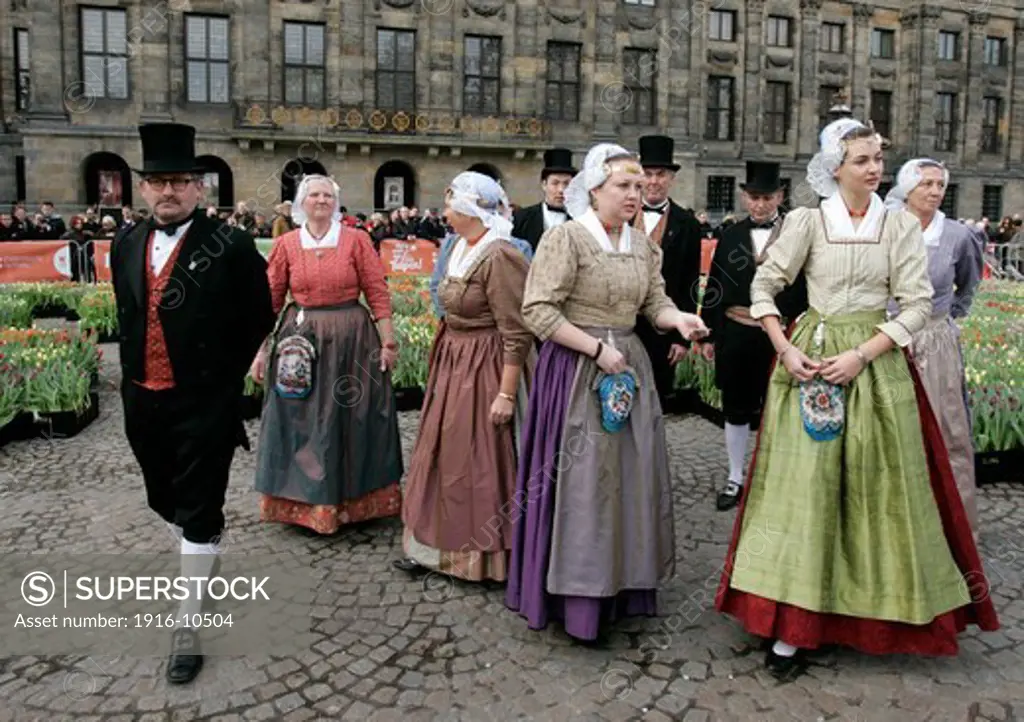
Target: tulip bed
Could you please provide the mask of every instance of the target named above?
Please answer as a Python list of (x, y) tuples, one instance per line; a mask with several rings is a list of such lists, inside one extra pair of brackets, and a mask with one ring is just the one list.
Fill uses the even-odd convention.
[[(985, 280), (979, 289), (969, 316), (959, 322), (965, 363), (967, 388), (972, 414), (974, 441), (978, 455), (1007, 452), (1024, 454), (1024, 284), (990, 280)], [(676, 369), (676, 389), (693, 392), (699, 400), (698, 411), (710, 416), (721, 410), (721, 394), (714, 384), (714, 350), (707, 344), (694, 347)]]

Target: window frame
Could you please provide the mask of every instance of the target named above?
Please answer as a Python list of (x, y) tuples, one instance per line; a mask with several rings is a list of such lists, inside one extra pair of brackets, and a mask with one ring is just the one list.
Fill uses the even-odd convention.
[[(657, 102), (658, 56), (656, 49), (635, 47), (624, 47), (623, 52), (623, 69), (624, 83), (630, 94), (631, 101), (628, 107), (623, 111), (622, 118), (623, 125), (651, 126), (656, 124), (658, 107)], [(635, 54), (637, 70), (642, 70), (646, 65), (641, 66), (645, 58), (651, 58), (650, 67), (654, 69), (649, 79), (644, 79), (633, 77), (634, 82), (629, 82), (630, 68), (627, 59), (631, 54)], [(640, 105), (637, 101), (638, 94), (643, 94), (647, 99), (648, 115), (643, 118), (640, 117)]]
[[(31, 37), (29, 28), (23, 27), (13, 27), (14, 76), (14, 94), (15, 112), (28, 111), (31, 101)], [(25, 49), (26, 59), (28, 63), (27, 67), (21, 66), (23, 44)]]
[[(888, 60), (895, 59), (896, 55), (896, 34), (895, 30), (888, 28), (872, 28), (870, 39), (870, 57), (877, 59), (884, 59)], [(883, 52), (886, 48), (886, 41), (888, 41), (888, 54)]]
[[(824, 52), (841, 54), (845, 52), (845, 31), (847, 27), (845, 23), (825, 22), (822, 25), (822, 32), (819, 38), (819, 51)], [(838, 49), (833, 49), (831, 41), (833, 37), (832, 31), (838, 31)], [(825, 38), (829, 39), (828, 47), (825, 47)]]
[[(706, 182), (706, 208), (709, 213), (728, 213), (735, 210), (735, 199), (736, 180), (735, 176), (709, 175)], [(727, 196), (730, 205), (713, 205), (712, 199), (718, 196)]]
[[(582, 43), (552, 40), (548, 40), (545, 50), (546, 71), (544, 89), (545, 117), (553, 121), (579, 122), (580, 116), (582, 58), (583, 52)], [(553, 62), (556, 58), (552, 50), (563, 52), (571, 51), (575, 53), (576, 81), (566, 80), (562, 77), (561, 62), (558, 63), (559, 79), (552, 79), (552, 72)], [(549, 96), (553, 88), (557, 90), (559, 101), (558, 106), (561, 110), (555, 114), (551, 114), (548, 102)], [(574, 96), (574, 114), (571, 118), (564, 112), (567, 87)], [(558, 57), (558, 61), (563, 61), (564, 57)]]
[[(231, 103), (231, 31), (230, 16), (207, 13), (185, 13), (184, 18), (183, 50), (185, 65), (185, 96), (188, 103), (208, 105), (227, 105)], [(227, 58), (223, 60), (210, 58), (210, 20), (219, 20), (224, 22), (226, 26), (227, 48)], [(206, 45), (204, 50), (205, 56), (194, 58), (189, 56), (189, 23), (195, 20), (203, 20)], [(190, 65), (194, 62), (203, 62), (206, 66), (206, 100), (196, 100), (191, 97), (191, 86)], [(212, 100), (210, 65), (225, 65), (227, 83), (225, 100), (221, 101)]]
[[(941, 61), (959, 61), (961, 52), (961, 35), (959, 31), (945, 30), (938, 30), (936, 54), (937, 59)], [(948, 38), (952, 40), (952, 57), (946, 57), (943, 53), (946, 48), (947, 43), (945, 42)]]
[[(82, 83), (82, 97), (97, 100), (121, 102), (131, 101), (132, 87), (129, 68), (128, 13), (126, 8), (85, 5), (80, 5), (78, 14), (80, 83)], [(86, 50), (84, 39), (85, 35), (86, 17), (88, 12), (100, 12), (102, 19), (103, 52)], [(109, 17), (116, 14), (123, 16), (126, 30), (123, 53), (110, 52), (109, 47)], [(102, 92), (98, 94), (90, 94), (90, 81), (86, 79), (86, 58), (104, 58), (104, 76), (101, 80)], [(121, 61), (125, 80), (124, 85), (125, 91), (123, 96), (110, 95), (111, 57)]]
[[(1006, 67), (1008, 64), (1008, 45), (1005, 37), (997, 36), (986, 36), (983, 46), (983, 64), (988, 67)], [(990, 49), (993, 45), (997, 48), (998, 56), (995, 63), (990, 62), (991, 56)]]
[[(504, 48), (503, 37), (499, 35), (487, 35), (472, 33), (467, 33), (463, 37), (462, 90), (462, 112), (464, 116), (484, 117), (501, 115), (501, 105), (502, 77), (501, 79), (502, 61)], [(484, 41), (497, 43), (498, 61), (496, 65), (496, 74), (492, 76), (483, 75)], [(468, 43), (472, 40), (480, 41), (480, 74), (467, 74)], [(467, 82), (471, 77), (480, 79), (479, 106), (470, 108), (467, 104)], [(483, 88), (486, 81), (496, 82), (496, 106), (492, 113), (484, 105), (485, 94)]]
[[(983, 96), (983, 101), (980, 147), (980, 151), (985, 154), (1000, 154), (1003, 149), (1003, 140), (1001, 136), (1000, 126), (1004, 111), (1004, 99), (1000, 96)], [(993, 124), (989, 124), (990, 101), (995, 101), (995, 116)]]
[[(982, 195), (981, 218), (988, 218), (997, 222), (1002, 218), (1004, 201), (1004, 188), (1002, 185), (988, 184), (984, 184), (982, 188)], [(987, 213), (985, 207), (989, 205), (990, 199), (989, 191), (995, 191), (995, 195), (998, 206), (995, 213)]]
[[(416, 80), (417, 74), (417, 59), (418, 37), (416, 29), (397, 28), (380, 26), (376, 28), (376, 61), (374, 71), (374, 94), (375, 108), (383, 110), (404, 111), (415, 111), (417, 106)], [(391, 33), (394, 55), (394, 68), (382, 68), (380, 62), (380, 53), (382, 34)], [(401, 70), (400, 47), (400, 36), (408, 35), (412, 37), (412, 70)], [(411, 76), (412, 100), (411, 104), (405, 105), (400, 102), (399, 95), (399, 77)], [(381, 103), (381, 79), (385, 76), (390, 77), (392, 84), (393, 103), (389, 104)]]
[[(737, 19), (738, 15), (736, 11), (725, 9), (714, 9), (709, 12), (708, 19), (709, 25), (707, 30), (708, 34), (708, 39), (718, 42), (736, 42), (737, 30)], [(721, 20), (727, 17), (729, 18), (729, 38), (716, 37), (713, 32), (716, 27), (716, 20)], [(721, 34), (722, 29), (721, 22), (717, 23), (718, 33)]]
[(946, 215), (951, 218), (958, 218), (958, 203), (959, 199), (958, 195), (959, 187), (958, 183), (950, 183), (946, 188), (944, 197), (939, 209)]
[[(766, 47), (782, 48), (793, 48), (793, 19), (787, 16), (781, 15), (768, 15), (765, 24), (765, 43)], [(780, 23), (785, 23), (785, 33), (784, 42), (779, 42), (778, 32)], [(774, 29), (775, 42), (771, 42)]]
[[(327, 107), (327, 30), (326, 23), (284, 19), (282, 27), (282, 104), (287, 107), (298, 107), (323, 108)], [(288, 62), (286, 41), (287, 29), (289, 25), (302, 28), (303, 62)], [(307, 60), (308, 50), (308, 33), (310, 28), (318, 28), (321, 34), (322, 44), (322, 61), (319, 65), (311, 63)], [(290, 101), (288, 95), (288, 73), (290, 69), (298, 69), (302, 71), (302, 101)], [(310, 103), (308, 95), (309, 84), (308, 75), (311, 70), (319, 70), (321, 77), (321, 96), (322, 100), (319, 105)]]
[[(764, 144), (783, 145), (787, 143), (790, 126), (792, 95), (792, 84), (787, 81), (766, 81), (765, 87), (764, 118)], [(774, 106), (778, 99), (777, 90), (783, 93), (781, 109)], [(781, 135), (778, 125), (781, 120)]]
[[(891, 138), (892, 128), (893, 104), (893, 91), (882, 89), (870, 89), (869, 94), (869, 100), (870, 104), (869, 113), (869, 117), (876, 131), (886, 138)], [(885, 119), (880, 121), (876, 116), (876, 100), (885, 99), (886, 109), (886, 115)]]
[[(735, 141), (736, 78), (729, 75), (709, 75), (708, 80), (707, 93), (705, 101), (707, 115), (705, 126), (705, 139), (720, 142)], [(713, 114), (716, 118), (715, 128), (720, 131), (721, 127), (720, 121), (723, 110), (727, 113), (728, 132), (725, 138), (720, 137), (720, 132), (710, 133)], [(729, 91), (728, 108), (723, 108), (716, 103), (720, 97), (720, 89), (719, 84), (726, 80)], [(712, 86), (716, 89), (715, 96), (716, 104), (712, 105), (711, 100)]]
[[(959, 97), (959, 93), (937, 92), (936, 97), (935, 137), (934, 142), (935, 151), (950, 152), (955, 149), (958, 126), (957, 120)], [(938, 114), (946, 112), (943, 101), (949, 97), (949, 119), (940, 118)], [(948, 137), (944, 141), (942, 129), (948, 127)]]

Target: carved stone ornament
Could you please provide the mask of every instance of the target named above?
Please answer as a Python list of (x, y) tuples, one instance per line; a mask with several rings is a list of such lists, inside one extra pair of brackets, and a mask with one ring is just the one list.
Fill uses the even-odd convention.
[(548, 16), (546, 23), (549, 24), (552, 18), (561, 23), (566, 25), (579, 22), (584, 27), (586, 27), (586, 18), (584, 9), (578, 9), (561, 8), (555, 7), (553, 3), (547, 3)]
[(865, 21), (871, 18), (874, 13), (874, 9), (871, 5), (864, 3), (859, 3), (854, 6), (853, 12), (855, 17), (856, 18), (861, 21)]
[[(393, 8), (402, 9), (410, 7), (417, 0), (383, 0), (384, 3)], [(379, 10), (379, 7), (381, 0), (376, 0)]]
[(915, 9), (907, 10), (901, 13), (900, 20), (902, 27), (907, 28), (915, 26), (919, 19), (919, 12)]
[(653, 8), (637, 6), (626, 6), (626, 11), (627, 21), (630, 27), (640, 30), (650, 30), (657, 26), (659, 21), (657, 15), (653, 12)]
[(954, 66), (946, 67), (941, 65), (936, 68), (936, 78), (940, 79), (957, 80), (961, 79), (962, 69), (958, 66)]
[(843, 63), (824, 61), (819, 61), (819, 73), (825, 74), (842, 75), (847, 74), (848, 70), (847, 65)]
[(737, 57), (735, 51), (712, 49), (708, 49), (707, 54), (707, 61), (712, 63), (723, 64), (735, 64), (737, 61)]
[(792, 67), (793, 61), (793, 57), (786, 57), (774, 56), (770, 54), (766, 54), (764, 57), (766, 68), (787, 68)]
[(927, 20), (938, 20), (942, 15), (943, 9), (940, 7), (928, 5), (924, 5), (921, 9), (921, 16)]
[(969, 24), (975, 26), (982, 26), (987, 25), (990, 19), (990, 14), (987, 12), (969, 12)]
[(800, 3), (801, 8), (806, 11), (817, 11), (821, 9), (822, 4), (822, 0), (801, 0)]
[(483, 17), (492, 17), (500, 14), (500, 19), (506, 19), (505, 6), (505, 0), (466, 0), (467, 9), (464, 9), (463, 16), (468, 17), (468, 10), (471, 9), (475, 13)]
[(25, 10), (28, 8), (28, 0), (10, 0), (10, 8), (12, 11)]
[(895, 76), (895, 70), (891, 68), (881, 68), (876, 66), (871, 68), (871, 79), (888, 79)]

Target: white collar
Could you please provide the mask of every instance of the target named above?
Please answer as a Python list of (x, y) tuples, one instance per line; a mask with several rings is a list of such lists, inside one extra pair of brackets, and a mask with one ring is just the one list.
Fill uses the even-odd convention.
[(610, 239), (601, 222), (593, 209), (588, 209), (578, 220), (591, 234), (605, 252), (610, 253), (629, 253), (631, 249), (631, 232), (629, 224), (623, 223), (619, 241), (619, 247), (617, 251), (612, 245)]
[(670, 204), (670, 199), (666, 198), (664, 201), (658, 204), (649, 203), (643, 200), (643, 204), (651, 208), (660, 210), (665, 208)]
[(829, 237), (833, 239), (845, 238), (866, 240), (875, 238), (881, 221), (887, 208), (877, 194), (872, 193), (868, 211), (858, 227), (854, 228), (849, 212), (840, 192), (838, 191), (822, 202), (821, 207), (828, 225)]
[(941, 210), (937, 210), (927, 228), (923, 229), (923, 237), (926, 246), (933, 247), (939, 245), (941, 236), (943, 232), (945, 220), (945, 214)]
[(484, 236), (472, 246), (467, 243), (466, 239), (460, 236), (449, 256), (445, 276), (455, 278), (464, 278), (484, 252), (491, 244), (500, 238), (494, 229), (488, 229)]
[(314, 249), (334, 247), (338, 245), (340, 236), (341, 226), (338, 221), (332, 221), (329, 229), (323, 238), (319, 240), (315, 239), (308, 230), (306, 224), (303, 224), (300, 230), (300, 235), (301, 247), (304, 249)]

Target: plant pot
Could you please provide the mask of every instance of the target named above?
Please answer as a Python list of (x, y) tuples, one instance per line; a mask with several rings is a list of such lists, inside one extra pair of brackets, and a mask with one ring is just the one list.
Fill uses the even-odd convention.
[(0, 428), (0, 447), (10, 442), (23, 440), (31, 438), (34, 434), (33, 418), (31, 414), (23, 412), (18, 414), (8, 423)]
[(93, 422), (99, 416), (99, 395), (94, 391), (90, 393), (91, 404), (89, 408), (80, 413), (72, 411), (39, 414), (35, 422), (35, 432), (33, 436), (51, 439), (60, 439), (74, 437)]
[(397, 411), (404, 411), (421, 410), (424, 399), (424, 389), (417, 387), (410, 387), (406, 388), (398, 388), (394, 389), (395, 402)]
[(975, 454), (975, 464), (976, 484), (980, 485), (1004, 482), (1024, 482), (1024, 449), (1017, 448), (1003, 451), (980, 452)]
[(263, 395), (243, 395), (241, 400), (240, 407), (242, 420), (245, 421), (260, 418), (263, 406)]
[(70, 310), (62, 303), (48, 303), (35, 306), (32, 311), (32, 317), (37, 319), (60, 318), (66, 318)]

